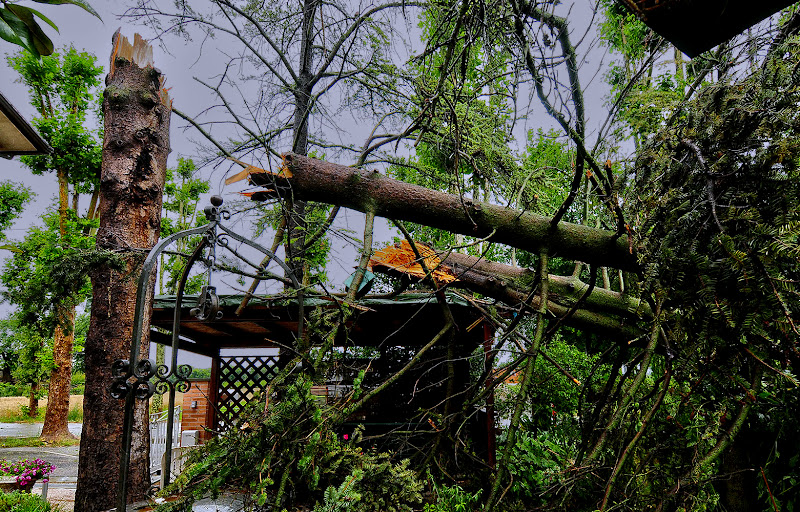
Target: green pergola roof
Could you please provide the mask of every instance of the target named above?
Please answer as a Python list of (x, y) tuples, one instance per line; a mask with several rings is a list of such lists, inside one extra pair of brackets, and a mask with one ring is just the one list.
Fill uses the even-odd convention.
[[(190, 315), (189, 310), (197, 305), (198, 296), (184, 296), (181, 307), (180, 349), (211, 356), (219, 354), (219, 349), (234, 348), (278, 347), (293, 344), (298, 330), (298, 304), (295, 297), (284, 295), (265, 297), (252, 297), (241, 313), (236, 314), (244, 295), (221, 295), (218, 300), (223, 316), (218, 320), (200, 320)], [(444, 321), (436, 297), (429, 293), (404, 293), (392, 298), (378, 297), (366, 297), (355, 303), (356, 315), (350, 326), (350, 343), (363, 346), (390, 345), (414, 345), (427, 342), (443, 327)], [(483, 329), (478, 326), (482, 317), (481, 312), (458, 294), (446, 292), (445, 296), (455, 319), (461, 343), (478, 344), (484, 341)], [(176, 296), (155, 296), (151, 327), (151, 340), (163, 344), (170, 344)], [(309, 296), (304, 299), (305, 315), (308, 319), (316, 309), (331, 309), (340, 307), (335, 298), (319, 296)]]
[[(438, 299), (430, 293), (403, 293), (394, 297), (368, 296), (357, 301), (357, 305), (365, 307), (395, 305), (415, 305), (436, 304)], [(248, 307), (263, 306), (269, 307), (286, 306), (296, 306), (298, 302), (295, 296), (282, 294), (274, 296), (253, 296), (248, 302)], [(335, 300), (327, 296), (312, 296), (304, 297), (304, 305), (309, 307), (330, 306)], [(239, 294), (219, 295), (219, 302), (221, 307), (239, 307), (245, 295)], [(172, 308), (177, 300), (177, 295), (159, 295), (154, 298), (154, 308)], [(470, 304), (460, 295), (452, 293), (445, 293), (447, 303), (466, 307)], [(181, 307), (190, 308), (196, 306), (198, 295), (184, 295)]]

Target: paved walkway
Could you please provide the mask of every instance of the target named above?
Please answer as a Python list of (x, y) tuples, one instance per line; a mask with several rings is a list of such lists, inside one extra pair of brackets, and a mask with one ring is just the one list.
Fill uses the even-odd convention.
[[(38, 437), (41, 433), (43, 427), (43, 423), (0, 423), (0, 437), (13, 437), (17, 438), (30, 437)], [(68, 428), (71, 433), (77, 436), (80, 436), (82, 429), (82, 423), (69, 423)]]
[[(56, 466), (55, 471), (51, 474), (47, 492), (47, 498), (49, 502), (60, 505), (67, 512), (72, 512), (74, 507), (75, 489), (77, 480), (79, 447), (77, 445), (64, 447), (0, 447), (0, 459), (13, 460), (41, 458)], [(42, 423), (0, 423), (0, 437), (38, 437), (42, 429)], [(75, 435), (80, 435), (82, 427), (81, 423), (69, 423), (69, 431)], [(42, 494), (43, 486), (42, 482), (37, 482), (32, 492), (38, 494)]]
[[(77, 481), (79, 447), (76, 445), (64, 447), (0, 447), (0, 459), (15, 460), (41, 458), (55, 465), (57, 469), (51, 474), (47, 492), (47, 498), (49, 502), (60, 505), (65, 512), (74, 512), (75, 489)], [(223, 496), (215, 500), (207, 499), (194, 504), (192, 508), (193, 512), (226, 512), (242, 510), (242, 501), (235, 497), (227, 497)], [(42, 423), (0, 423), (0, 437), (36, 437), (40, 435), (42, 427)], [(68, 430), (76, 435), (80, 435), (82, 424), (71, 423)], [(37, 482), (31, 492), (42, 495), (43, 487), (42, 482)]]

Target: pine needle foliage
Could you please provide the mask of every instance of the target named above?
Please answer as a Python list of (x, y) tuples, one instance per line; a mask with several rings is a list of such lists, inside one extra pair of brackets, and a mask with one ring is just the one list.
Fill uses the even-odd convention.
[(785, 368), (791, 363), (797, 363), (798, 337), (797, 317), (800, 312), (800, 288), (798, 262), (800, 254), (800, 117), (797, 112), (800, 90), (797, 67), (800, 62), (800, 40), (790, 39), (776, 49), (760, 70), (741, 82), (717, 84), (708, 88), (682, 112), (682, 119), (663, 133), (639, 155), (636, 187), (639, 193), (631, 208), (641, 220), (639, 233), (643, 262), (669, 290), (668, 304), (674, 308), (673, 338), (719, 340), (720, 346), (708, 346), (743, 355), (745, 346)]
[(406, 460), (395, 461), (391, 455), (364, 448), (359, 429), (347, 436), (338, 433), (332, 421), (336, 414), (311, 394), (311, 381), (301, 375), (292, 381), (279, 394), (270, 396), (269, 407), (265, 407), (265, 397), (252, 401), (236, 426), (193, 452), (183, 473), (165, 492), (169, 493), (180, 492), (180, 500), (162, 505), (157, 511), (189, 510), (193, 502), (206, 496), (216, 496), (227, 490), (247, 490), (254, 507), (275, 506), (277, 510), (294, 502), (317, 503), (315, 510), (367, 512), (411, 512), (414, 505), (421, 502), (422, 484)]
[[(713, 502), (712, 474), (725, 472), (723, 453), (740, 431), (758, 432), (781, 414), (769, 405), (774, 399), (795, 401), (800, 348), (800, 189), (800, 117), (796, 111), (800, 96), (800, 38), (790, 37), (774, 47), (759, 69), (743, 79), (709, 85), (677, 114), (674, 122), (652, 138), (637, 156), (634, 199), (627, 204), (636, 232), (645, 278), (644, 288), (658, 283), (665, 293), (663, 334), (658, 349), (671, 377), (683, 384), (672, 387), (666, 400), (670, 410), (655, 417), (660, 438), (639, 457), (650, 457), (672, 467), (672, 474), (645, 478), (651, 491), (656, 489), (687, 507), (706, 506)], [(774, 443), (789, 441), (779, 433)], [(791, 410), (798, 404), (783, 403)]]

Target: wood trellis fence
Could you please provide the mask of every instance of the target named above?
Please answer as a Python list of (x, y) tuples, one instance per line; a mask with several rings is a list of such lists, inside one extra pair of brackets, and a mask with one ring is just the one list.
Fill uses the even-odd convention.
[(223, 356), (218, 359), (219, 365), (217, 372), (216, 384), (212, 384), (215, 388), (215, 407), (217, 412), (215, 430), (224, 431), (236, 424), (238, 418), (247, 403), (257, 394), (264, 391), (269, 383), (278, 373), (278, 356)]

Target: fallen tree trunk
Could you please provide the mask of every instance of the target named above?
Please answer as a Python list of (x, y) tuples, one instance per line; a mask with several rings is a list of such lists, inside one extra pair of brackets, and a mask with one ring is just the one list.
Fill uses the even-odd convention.
[[(535, 272), (528, 268), (512, 266), (460, 253), (439, 253), (443, 264), (452, 269), (459, 277), (461, 281), (478, 281), (482, 278), (501, 280), (507, 285), (521, 291), (529, 290), (534, 281)], [(583, 307), (599, 313), (605, 312), (631, 318), (651, 320), (653, 316), (650, 306), (645, 302), (631, 295), (603, 288), (594, 287), (583, 302)], [(569, 308), (588, 290), (589, 285), (575, 277), (550, 274), (549, 281), (550, 299)]]
[(377, 172), (366, 171), (289, 153), (284, 155), (285, 167), (280, 173), (273, 173), (249, 167), (251, 183), (271, 188), (250, 194), (252, 199), (257, 200), (291, 196), (295, 198), (332, 204), (393, 219), (413, 222), (453, 232), (476, 237), (537, 253), (546, 249), (550, 255), (628, 271), (639, 271), (636, 256), (628, 236), (582, 225), (560, 222), (553, 227), (549, 218), (530, 213), (441, 192), (388, 178)]
[[(593, 288), (588, 296), (584, 297), (590, 286), (576, 278), (550, 275), (548, 279), (548, 292), (547, 310), (553, 317), (564, 318), (564, 325), (587, 330), (619, 340), (630, 341), (645, 334), (646, 330), (639, 327), (640, 323), (652, 319), (652, 311), (646, 303), (628, 295), (601, 288)], [(464, 288), (492, 298), (512, 307), (520, 307), (525, 303), (527, 308), (533, 310), (538, 309), (541, 299), (538, 294), (531, 294), (535, 273), (528, 269), (515, 267), (459, 253), (437, 253), (422, 244), (418, 244), (418, 248), (425, 259), (425, 265), (432, 273), (433, 279), (441, 286)], [(424, 272), (406, 241), (397, 246), (389, 247), (375, 253), (370, 262), (371, 271), (420, 279), (424, 277)]]

